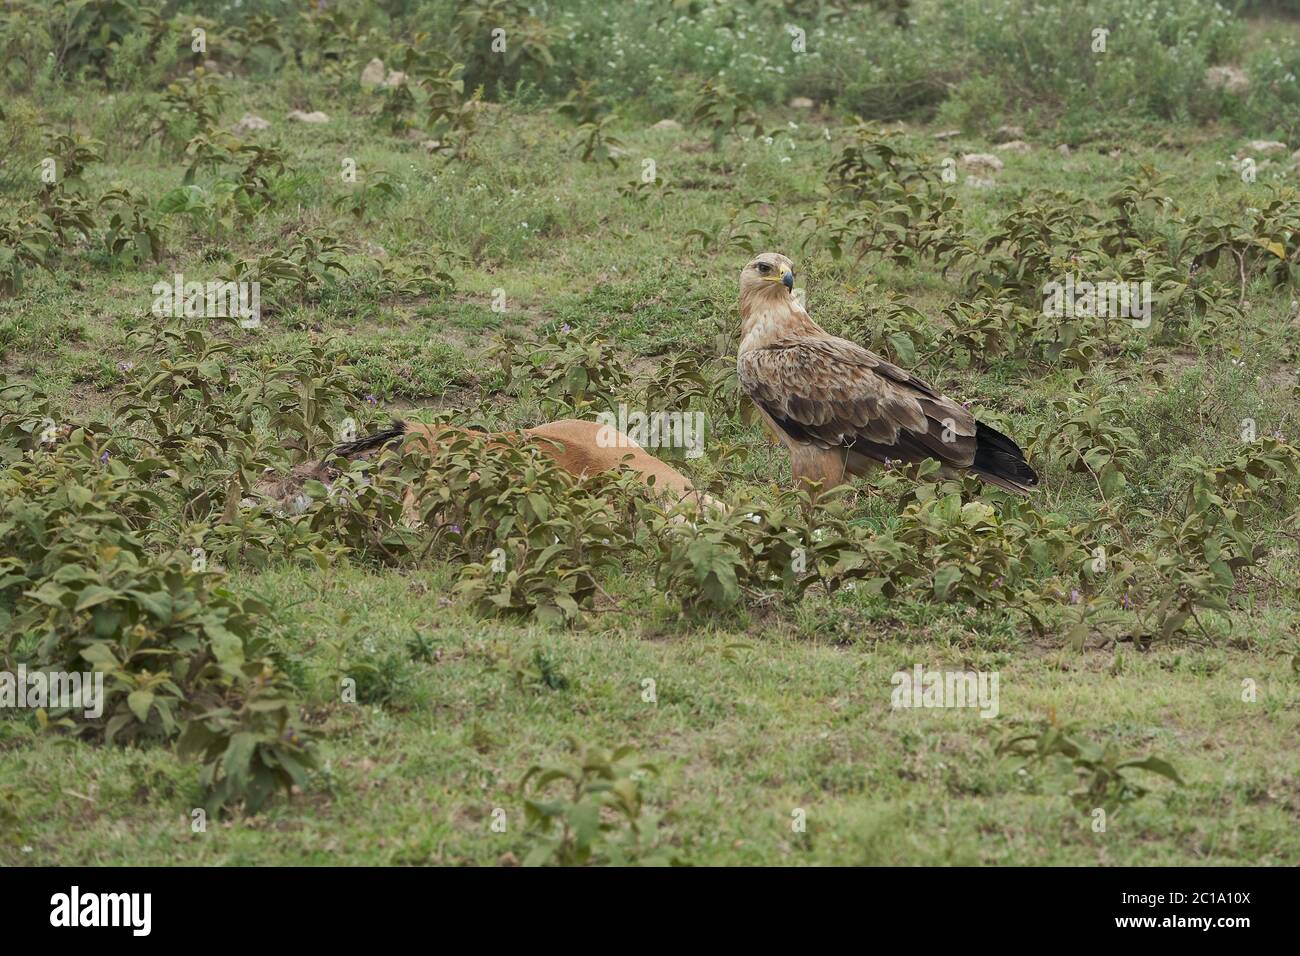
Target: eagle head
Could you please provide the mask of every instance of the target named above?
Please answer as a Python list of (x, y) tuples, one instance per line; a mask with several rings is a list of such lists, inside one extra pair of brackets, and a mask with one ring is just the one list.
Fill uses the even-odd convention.
[(764, 252), (754, 257), (742, 271), (740, 279), (740, 288), (742, 300), (756, 296), (773, 295), (788, 296), (793, 291), (794, 279), (794, 270), (792, 261), (785, 256), (774, 252)]
[(793, 295), (794, 275), (792, 260), (778, 253), (766, 252), (754, 257), (743, 269), (740, 278), (739, 310), (741, 321), (742, 338), (747, 335), (754, 318), (760, 315), (780, 315), (783, 319), (792, 317), (802, 310)]

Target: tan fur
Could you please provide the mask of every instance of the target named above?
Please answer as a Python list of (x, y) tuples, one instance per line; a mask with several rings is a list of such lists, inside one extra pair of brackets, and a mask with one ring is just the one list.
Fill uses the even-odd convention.
[[(574, 477), (580, 479), (625, 465), (640, 475), (643, 482), (657, 494), (664, 494), (674, 502), (690, 498), (701, 504), (720, 508), (720, 503), (706, 494), (696, 491), (688, 478), (664, 462), (649, 454), (630, 438), (614, 428), (591, 421), (566, 419), (523, 430), (521, 434), (533, 440), (535, 447)], [(450, 431), (471, 435), (484, 435), (475, 431), (449, 428), (445, 426), (408, 423), (407, 441), (415, 439), (431, 445), (437, 437)], [(494, 433), (491, 438), (507, 437), (510, 433)]]
[[(619, 430), (590, 421), (560, 420), (516, 433), (487, 433), (443, 425), (430, 425), (408, 422), (404, 442), (419, 441), (435, 457), (439, 452), (439, 438), (450, 433), (503, 439), (521, 433), (542, 453), (553, 459), (558, 466), (578, 480), (625, 465), (638, 474), (648, 490), (674, 504), (689, 499), (701, 505), (722, 510), (726, 508), (720, 501), (696, 489), (687, 477), (647, 452)], [(283, 477), (267, 476), (257, 483), (255, 491), (288, 507), (301, 510), (307, 505), (301, 498), (306, 481), (316, 480), (328, 485), (339, 473), (323, 461), (298, 465)], [(357, 458), (375, 457), (380, 449), (376, 448), (357, 454)], [(409, 515), (416, 514), (415, 501), (408, 499), (405, 503)]]

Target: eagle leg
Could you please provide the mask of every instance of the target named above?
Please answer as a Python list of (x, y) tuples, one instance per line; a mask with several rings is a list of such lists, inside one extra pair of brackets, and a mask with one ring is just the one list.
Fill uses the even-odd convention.
[(812, 444), (795, 443), (790, 445), (792, 474), (796, 481), (820, 482), (824, 491), (841, 485), (847, 483), (847, 450), (823, 448)]

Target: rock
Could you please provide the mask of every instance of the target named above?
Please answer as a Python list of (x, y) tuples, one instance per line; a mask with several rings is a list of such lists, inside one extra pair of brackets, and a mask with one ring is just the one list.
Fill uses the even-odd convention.
[(1300, 148), (1291, 154), (1290, 160), (1292, 165), (1300, 165)]
[(1000, 158), (991, 154), (983, 153), (968, 153), (961, 156), (960, 164), (967, 169), (997, 172), (1003, 170), (1004, 164)]
[(994, 188), (996, 184), (994, 180), (990, 178), (985, 178), (974, 176), (967, 176), (965, 183), (968, 187), (979, 189), (989, 189)]
[(360, 77), (360, 85), (365, 88), (373, 88), (381, 85), (385, 81), (386, 69), (384, 62), (378, 58), (373, 58), (363, 70)]
[(797, 109), (813, 109), (816, 103), (811, 99), (807, 97), (794, 97), (789, 102), (789, 107)]
[(961, 130), (947, 130), (934, 133), (932, 138), (938, 141), (944, 141), (949, 140), (961, 135)]
[(1121, 149), (1117, 148), (1108, 153), (1107, 155), (1110, 159), (1117, 160), (1121, 158), (1123, 154)]
[(679, 122), (671, 118), (667, 118), (659, 121), (652, 125), (651, 130), (672, 131), (681, 131), (683, 128)]
[(288, 114), (288, 120), (312, 124), (321, 124), (329, 122), (329, 118), (324, 112), (318, 111), (306, 112), (295, 110)]
[(388, 254), (382, 246), (376, 243), (367, 241), (365, 244), (365, 250), (367, 254), (373, 258), (380, 260), (384, 260), (388, 259)]
[(396, 88), (404, 85), (408, 79), (407, 74), (401, 71), (390, 71), (382, 84), (382, 88)]
[(1255, 174), (1268, 168), (1273, 165), (1273, 161), (1269, 159), (1263, 159), (1256, 161), (1253, 157), (1247, 156), (1238, 157), (1234, 156), (1229, 163), (1231, 170), (1243, 176), (1243, 181), (1252, 182)]
[(1279, 141), (1272, 141), (1254, 140), (1247, 143), (1245, 147), (1246, 151), (1253, 153), (1266, 154), (1264, 155), (1287, 151), (1287, 144)]
[(1067, 144), (1063, 143), (1056, 147), (1056, 151), (1062, 156), (1068, 157), (1071, 153), (1071, 147)]
[(993, 137), (995, 142), (1005, 142), (1023, 139), (1024, 133), (1023, 127), (1016, 125), (1003, 125), (997, 129)]
[(432, 153), (436, 152), (442, 148), (442, 144), (441, 141), (433, 139), (428, 139), (421, 142), (421, 147), (427, 152)]
[(1022, 140), (1013, 140), (1001, 144), (994, 148), (998, 151), (1003, 152), (1011, 152), (1026, 153), (1031, 150), (1031, 145)]
[(266, 120), (250, 112), (246, 112), (236, 124), (232, 128), (233, 133), (238, 136), (243, 136), (250, 132), (267, 129), (272, 125)]
[(1248, 76), (1238, 67), (1227, 65), (1208, 67), (1203, 80), (1208, 87), (1222, 90), (1227, 93), (1235, 95), (1245, 92), (1250, 84)]

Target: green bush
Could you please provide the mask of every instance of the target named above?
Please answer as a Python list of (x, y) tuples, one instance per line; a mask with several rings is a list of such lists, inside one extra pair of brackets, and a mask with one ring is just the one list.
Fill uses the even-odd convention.
[(267, 643), (258, 633), (258, 621), (270, 612), (254, 599), (237, 599), (221, 586), (221, 574), (196, 566), (190, 555), (151, 548), (145, 538), (162, 500), (141, 486), (132, 470), (114, 456), (115, 443), (78, 427), (53, 449), (30, 451), (0, 472), (0, 536), (7, 544), (0, 558), (0, 618), (4, 625), (3, 664), (9, 669), (20, 661), (37, 668), (80, 673), (88, 667), (104, 677), (103, 709), (99, 717), (77, 709), (50, 709), (41, 719), (104, 743), (185, 739), (184, 753), (201, 753), (207, 762), (200, 777), (206, 805), (214, 809), (240, 802), (256, 811), (276, 784), (287, 790), (313, 762), (308, 735), (289, 730), (293, 711), (282, 680), (266, 658)]

